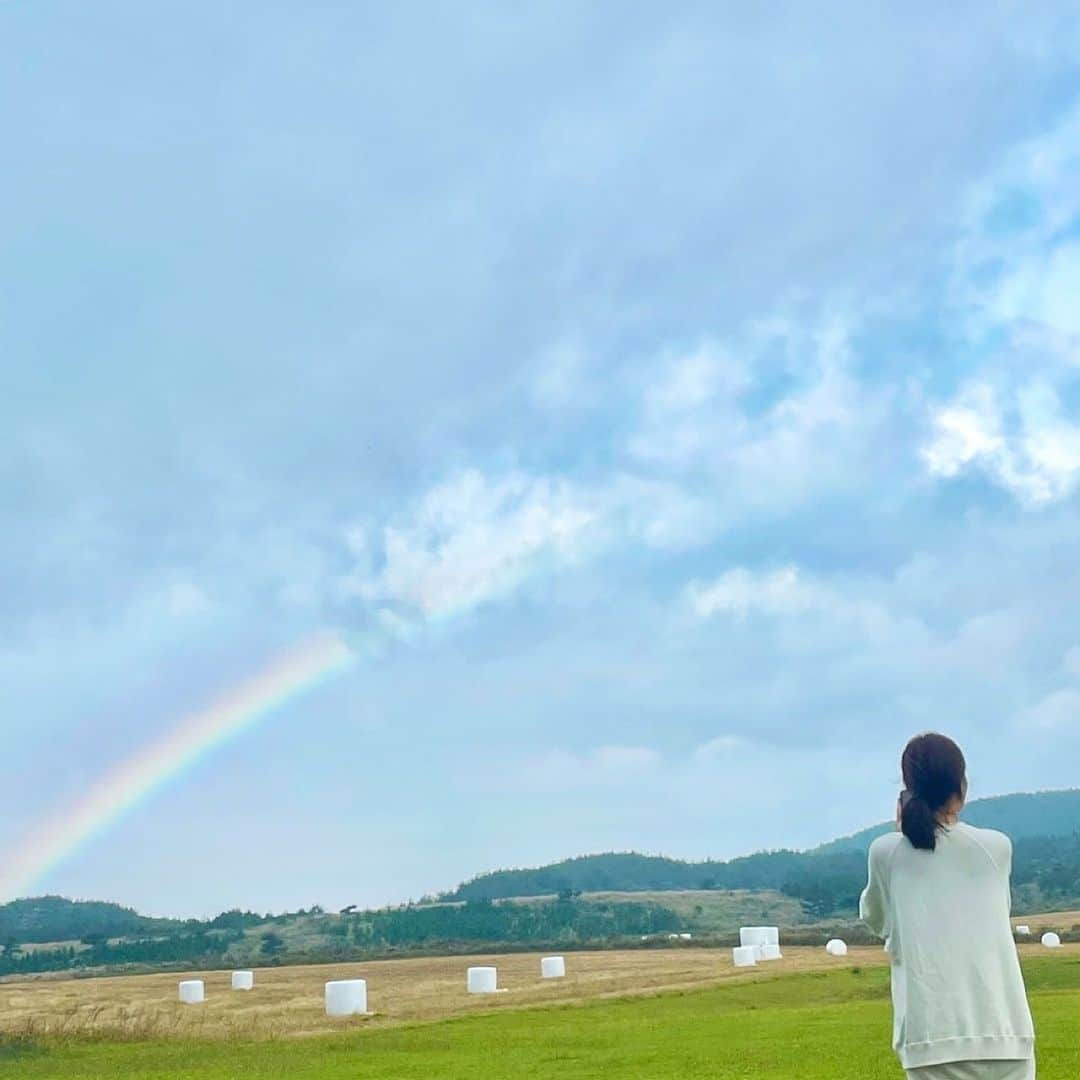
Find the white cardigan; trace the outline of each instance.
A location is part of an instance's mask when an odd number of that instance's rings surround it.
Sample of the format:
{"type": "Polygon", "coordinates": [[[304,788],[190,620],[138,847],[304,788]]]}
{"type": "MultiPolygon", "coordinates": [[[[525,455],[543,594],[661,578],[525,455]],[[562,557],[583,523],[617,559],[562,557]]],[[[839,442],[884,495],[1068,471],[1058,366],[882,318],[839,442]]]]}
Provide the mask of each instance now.
{"type": "Polygon", "coordinates": [[[1028,1059],[1034,1055],[1034,1030],[1010,923],[1011,842],[1004,834],[959,823],[939,832],[934,852],[915,849],[900,832],[875,839],[869,851],[869,881],[860,901],[860,915],[874,933],[884,938],[891,960],[895,1050],[904,1069],[971,1060],[1028,1059]]]}

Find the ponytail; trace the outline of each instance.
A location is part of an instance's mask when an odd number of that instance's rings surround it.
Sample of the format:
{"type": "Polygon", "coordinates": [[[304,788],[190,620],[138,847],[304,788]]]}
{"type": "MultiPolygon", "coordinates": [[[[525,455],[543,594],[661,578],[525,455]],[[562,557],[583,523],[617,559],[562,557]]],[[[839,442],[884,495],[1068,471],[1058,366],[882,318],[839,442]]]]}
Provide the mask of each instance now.
{"type": "Polygon", "coordinates": [[[962,752],[954,741],[941,734],[929,733],[911,738],[903,753],[901,764],[906,790],[901,807],[901,831],[915,849],[935,851],[937,831],[939,827],[938,815],[954,797],[964,798],[966,791],[966,763],[962,752]]]}
{"type": "Polygon", "coordinates": [[[904,803],[901,813],[901,830],[914,848],[935,851],[937,822],[928,802],[921,796],[913,794],[904,803]]]}

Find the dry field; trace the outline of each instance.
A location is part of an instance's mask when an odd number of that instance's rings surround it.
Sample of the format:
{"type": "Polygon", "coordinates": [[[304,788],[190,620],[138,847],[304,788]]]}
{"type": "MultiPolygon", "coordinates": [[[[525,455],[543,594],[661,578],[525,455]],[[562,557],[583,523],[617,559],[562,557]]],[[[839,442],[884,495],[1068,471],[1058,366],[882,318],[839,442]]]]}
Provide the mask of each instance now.
{"type": "Polygon", "coordinates": [[[883,964],[885,957],[880,947],[853,950],[845,960],[827,957],[821,948],[792,947],[785,950],[785,960],[751,969],[735,969],[728,949],[679,948],[567,953],[567,977],[560,980],[540,980],[538,953],[406,959],[339,965],[280,967],[256,970],[256,989],[251,992],[232,992],[228,971],[0,983],[0,1032],[34,1035],[101,1035],[113,1038],[271,1038],[309,1035],[362,1024],[380,1027],[441,1019],[470,1013],[648,994],[715,985],[725,981],[767,978],[785,972],[883,964]],[[366,978],[372,1017],[330,1021],[323,1013],[323,983],[343,978],[366,978]],[[502,995],[469,995],[465,989],[465,970],[469,965],[497,965],[502,995]],[[207,1002],[200,1006],[181,1006],[177,1000],[177,981],[188,976],[206,980],[207,1002]]]}
{"type": "MultiPolygon", "coordinates": [[[[256,989],[250,993],[230,990],[230,971],[218,971],[0,983],[0,1033],[31,1035],[98,1035],[116,1039],[170,1038],[267,1039],[313,1035],[360,1025],[383,1027],[437,1020],[466,1014],[645,995],[775,977],[785,973],[883,965],[887,958],[880,947],[852,948],[845,959],[828,958],[820,947],[786,947],[784,960],[749,969],[734,969],[729,949],[680,948],[568,953],[566,979],[540,980],[538,953],[405,959],[353,964],[281,967],[256,970],[256,989]],[[323,1015],[323,983],[343,978],[366,978],[372,1017],[332,1020],[323,1015]],[[502,995],[469,995],[465,989],[465,970],[469,965],[497,965],[502,995]],[[207,1002],[200,1006],[181,1006],[177,1000],[177,981],[188,976],[206,980],[207,1002]]],[[[1033,931],[1073,926],[1074,913],[1028,918],[1033,931]]],[[[1049,955],[1039,944],[1024,944],[1022,953],[1049,955]]],[[[1066,945],[1056,955],[1080,956],[1080,945],[1066,945]]]]}
{"type": "Polygon", "coordinates": [[[1032,931],[1033,936],[1039,935],[1045,931],[1051,930],[1059,932],[1064,932],[1080,926],[1080,911],[1067,911],[1025,916],[1013,916],[1012,921],[1013,925],[1024,924],[1028,925],[1032,931]]]}

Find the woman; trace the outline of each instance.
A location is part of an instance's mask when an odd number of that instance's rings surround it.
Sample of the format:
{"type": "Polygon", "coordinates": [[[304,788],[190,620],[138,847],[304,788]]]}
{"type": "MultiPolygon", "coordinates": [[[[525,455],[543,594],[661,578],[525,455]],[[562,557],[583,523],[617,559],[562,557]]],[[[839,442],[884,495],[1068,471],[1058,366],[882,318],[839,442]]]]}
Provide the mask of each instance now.
{"type": "Polygon", "coordinates": [[[1033,1026],[1010,923],[1011,840],[999,832],[975,828],[957,820],[967,793],[966,764],[960,748],[950,739],[937,733],[913,737],[902,754],[903,791],[897,807],[897,832],[876,839],[869,851],[869,880],[860,902],[860,916],[877,935],[885,938],[890,959],[894,1018],[894,1048],[910,1080],[1033,1080],[1035,1074],[1033,1026]]]}

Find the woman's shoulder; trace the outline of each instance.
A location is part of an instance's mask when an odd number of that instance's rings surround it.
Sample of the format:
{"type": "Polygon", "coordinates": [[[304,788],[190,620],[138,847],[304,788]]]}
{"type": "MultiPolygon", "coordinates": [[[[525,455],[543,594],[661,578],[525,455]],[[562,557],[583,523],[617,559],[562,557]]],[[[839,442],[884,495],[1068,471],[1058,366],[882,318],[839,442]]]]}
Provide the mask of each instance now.
{"type": "Polygon", "coordinates": [[[958,825],[958,831],[969,838],[981,847],[1000,865],[1006,865],[1011,861],[1012,851],[1012,841],[1006,834],[997,830],[977,827],[961,821],[958,825]]]}
{"type": "Polygon", "coordinates": [[[870,861],[879,862],[889,859],[898,846],[904,841],[903,834],[897,831],[893,831],[879,836],[871,843],[868,854],[870,861]]]}

